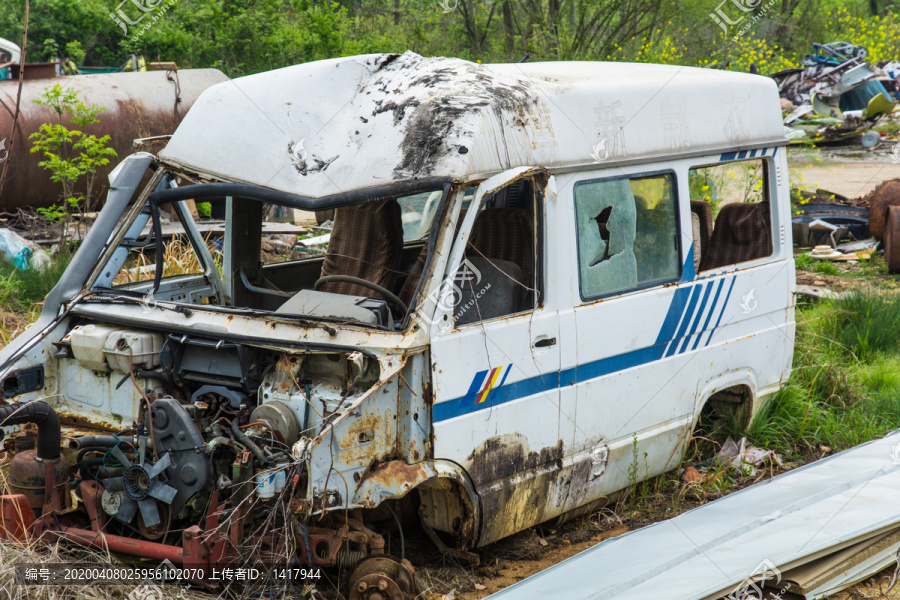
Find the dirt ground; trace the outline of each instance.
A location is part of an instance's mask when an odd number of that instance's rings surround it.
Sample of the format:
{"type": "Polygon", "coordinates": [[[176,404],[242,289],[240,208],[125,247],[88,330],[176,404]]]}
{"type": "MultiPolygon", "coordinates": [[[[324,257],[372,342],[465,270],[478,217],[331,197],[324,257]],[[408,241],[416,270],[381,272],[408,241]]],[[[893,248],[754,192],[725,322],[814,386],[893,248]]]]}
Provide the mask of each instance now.
{"type": "Polygon", "coordinates": [[[876,186],[885,180],[900,177],[900,163],[894,162],[890,153],[886,151],[870,152],[865,153],[824,147],[816,150],[789,148],[790,181],[792,185],[806,185],[809,191],[820,188],[851,198],[862,196],[874,190],[876,186]]]}

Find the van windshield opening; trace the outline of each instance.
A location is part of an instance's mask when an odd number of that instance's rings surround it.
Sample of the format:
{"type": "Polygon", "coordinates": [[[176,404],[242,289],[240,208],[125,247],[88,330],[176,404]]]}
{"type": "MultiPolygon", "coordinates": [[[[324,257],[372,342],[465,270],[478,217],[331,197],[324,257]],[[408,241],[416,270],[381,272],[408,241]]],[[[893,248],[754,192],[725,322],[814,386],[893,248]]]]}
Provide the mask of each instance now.
{"type": "Polygon", "coordinates": [[[157,206],[159,226],[155,226],[150,200],[141,210],[132,209],[132,221],[110,260],[100,269],[93,288],[142,299],[143,303],[171,302],[272,312],[280,315],[362,324],[395,330],[406,318],[424,269],[432,225],[445,193],[441,188],[392,197],[381,196],[349,206],[313,213],[282,204],[241,197],[196,198],[157,206]]]}

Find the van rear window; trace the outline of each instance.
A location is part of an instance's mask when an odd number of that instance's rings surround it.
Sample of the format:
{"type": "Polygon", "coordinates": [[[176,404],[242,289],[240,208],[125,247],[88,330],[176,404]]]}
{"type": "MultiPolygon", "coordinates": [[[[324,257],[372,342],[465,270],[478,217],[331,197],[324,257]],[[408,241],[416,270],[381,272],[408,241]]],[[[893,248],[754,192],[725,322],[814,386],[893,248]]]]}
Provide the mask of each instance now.
{"type": "Polygon", "coordinates": [[[591,299],[631,289],[653,285],[677,279],[680,275],[675,177],[671,172],[651,175],[583,182],[575,185],[575,197],[581,297],[591,299]]]}
{"type": "Polygon", "coordinates": [[[768,194],[766,164],[762,158],[690,168],[689,175],[690,200],[694,233],[693,237],[695,269],[701,272],[752,261],[773,255],[773,249],[771,205],[768,194]]]}

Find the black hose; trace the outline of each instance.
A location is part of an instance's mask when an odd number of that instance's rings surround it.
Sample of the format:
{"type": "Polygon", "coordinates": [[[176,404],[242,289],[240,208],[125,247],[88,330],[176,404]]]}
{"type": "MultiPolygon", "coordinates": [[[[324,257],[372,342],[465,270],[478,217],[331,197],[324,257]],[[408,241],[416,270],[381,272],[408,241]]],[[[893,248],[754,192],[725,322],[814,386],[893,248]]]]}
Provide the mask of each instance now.
{"type": "Polygon", "coordinates": [[[109,448],[114,446],[120,441],[117,437],[110,435],[89,435],[71,439],[68,445],[70,449],[74,450],[86,448],[90,447],[93,448],[99,447],[104,448],[109,448]]]}
{"type": "Polygon", "coordinates": [[[94,479],[94,476],[87,477],[88,469],[95,466],[102,466],[105,462],[103,457],[93,458],[77,462],[77,463],[68,469],[70,473],[78,472],[82,480],[94,479]]]}
{"type": "Polygon", "coordinates": [[[161,382],[167,393],[172,394],[174,391],[173,382],[163,373],[157,371],[144,369],[135,370],[135,376],[139,378],[149,379],[153,379],[161,382]]]}
{"type": "Polygon", "coordinates": [[[261,449],[247,436],[240,431],[238,423],[239,423],[239,416],[235,416],[231,423],[231,430],[237,441],[246,446],[255,455],[261,466],[268,466],[269,461],[261,449]]]}
{"type": "Polygon", "coordinates": [[[77,455],[76,463],[80,463],[84,458],[85,454],[89,452],[100,452],[105,453],[109,451],[109,447],[96,445],[98,446],[87,446],[81,447],[77,455]]]}
{"type": "MultiPolygon", "coordinates": [[[[60,420],[54,410],[46,401],[36,400],[25,403],[18,403],[0,406],[0,427],[32,423],[38,424],[37,451],[37,457],[46,460],[57,460],[60,456],[61,434],[60,420]]],[[[3,437],[3,432],[0,428],[0,441],[3,437]]]]}
{"type": "Polygon", "coordinates": [[[390,505],[386,503],[385,505],[388,509],[392,515],[395,521],[398,528],[400,538],[401,548],[401,560],[405,560],[405,543],[404,536],[401,524],[399,519],[397,515],[393,509],[390,505]]]}

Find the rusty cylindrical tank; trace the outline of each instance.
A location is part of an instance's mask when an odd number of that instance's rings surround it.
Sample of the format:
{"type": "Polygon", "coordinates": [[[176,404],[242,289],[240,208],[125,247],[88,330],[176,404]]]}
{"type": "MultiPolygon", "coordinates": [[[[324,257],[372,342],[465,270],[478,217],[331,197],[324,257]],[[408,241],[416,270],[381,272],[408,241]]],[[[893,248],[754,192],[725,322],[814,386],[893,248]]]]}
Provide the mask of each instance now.
{"type": "MultiPolygon", "coordinates": [[[[186,113],[202,92],[212,85],[229,79],[218,69],[185,69],[174,71],[156,71],[69,76],[27,80],[23,84],[20,115],[12,153],[7,153],[16,105],[18,80],[0,80],[0,141],[7,140],[0,148],[0,160],[10,160],[7,177],[0,200],[0,212],[21,207],[44,207],[60,202],[62,185],[50,181],[50,173],[37,165],[44,157],[30,151],[32,144],[28,137],[39,129],[41,124],[58,122],[56,113],[49,108],[34,103],[46,89],[58,83],[67,88],[77,90],[79,98],[87,104],[95,104],[106,108],[99,116],[100,122],[86,127],[86,133],[112,136],[109,145],[119,154],[105,167],[101,168],[95,181],[94,198],[104,198],[108,187],[108,172],[126,156],[134,152],[133,139],[172,134],[186,113]]],[[[64,117],[64,124],[70,128],[77,128],[64,117]]]]}
{"type": "MultiPolygon", "coordinates": [[[[16,454],[10,463],[8,475],[8,483],[11,494],[21,494],[25,496],[30,506],[38,512],[43,508],[45,502],[47,471],[47,462],[37,459],[37,450],[25,450],[16,454]]],[[[57,488],[59,494],[63,494],[64,485],[68,477],[66,461],[61,458],[51,462],[57,488]]]]}
{"type": "Polygon", "coordinates": [[[875,190],[869,195],[869,226],[870,234],[877,240],[882,241],[884,237],[886,221],[888,217],[888,207],[900,205],[900,179],[892,179],[883,182],[877,186],[875,190]]]}

